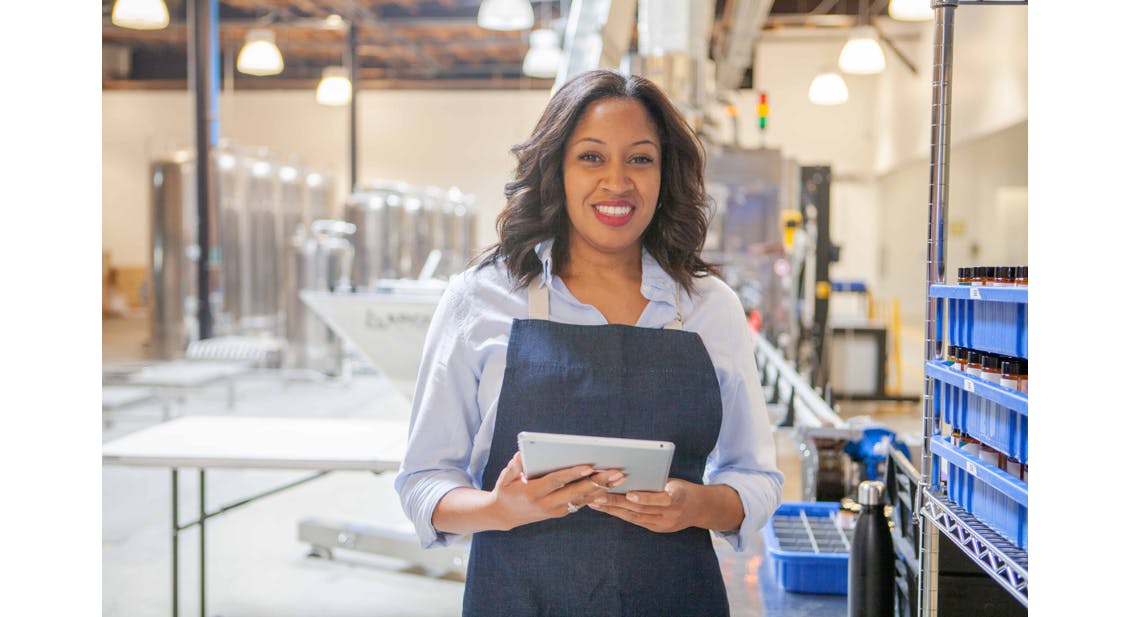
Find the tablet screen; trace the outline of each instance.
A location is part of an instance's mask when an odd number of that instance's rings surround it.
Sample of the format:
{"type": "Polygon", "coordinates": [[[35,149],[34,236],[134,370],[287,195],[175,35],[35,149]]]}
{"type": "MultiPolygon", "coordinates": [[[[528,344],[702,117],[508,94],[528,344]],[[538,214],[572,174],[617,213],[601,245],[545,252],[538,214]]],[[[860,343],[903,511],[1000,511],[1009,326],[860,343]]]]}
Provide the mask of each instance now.
{"type": "Polygon", "coordinates": [[[578,465],[589,464],[598,470],[619,469],[625,474],[625,481],[609,491],[622,494],[634,490],[657,492],[663,490],[666,484],[675,447],[672,442],[661,441],[550,433],[522,432],[518,436],[518,443],[527,477],[535,478],[554,471],[578,465]]]}

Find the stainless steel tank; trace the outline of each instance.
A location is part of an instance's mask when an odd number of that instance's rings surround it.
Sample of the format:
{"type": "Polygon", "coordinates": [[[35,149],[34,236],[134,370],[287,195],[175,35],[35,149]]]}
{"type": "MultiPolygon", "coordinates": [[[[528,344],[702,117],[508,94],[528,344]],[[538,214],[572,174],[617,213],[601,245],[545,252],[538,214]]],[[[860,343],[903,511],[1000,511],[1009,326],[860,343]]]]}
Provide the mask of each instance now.
{"type": "Polygon", "coordinates": [[[400,230],[399,234],[400,242],[397,273],[398,278],[416,278],[426,258],[427,253],[430,249],[427,227],[428,222],[424,207],[424,201],[421,194],[416,190],[411,190],[402,195],[403,205],[400,211],[400,230]]]}
{"type": "Polygon", "coordinates": [[[341,374],[343,357],[342,343],[323,322],[313,315],[303,304],[298,293],[302,290],[339,291],[350,291],[349,273],[352,266],[353,248],[349,238],[355,229],[353,225],[343,221],[319,220],[312,223],[309,231],[304,227],[299,228],[288,242],[285,273],[286,301],[286,337],[289,344],[288,365],[297,368],[309,368],[333,375],[341,374]]]}
{"type": "Polygon", "coordinates": [[[242,312],[243,269],[241,249],[243,245],[241,235],[247,218],[245,197],[246,169],[240,162],[241,155],[237,148],[228,144],[221,144],[217,150],[217,157],[218,215],[217,220],[221,269],[222,303],[215,315],[215,333],[222,335],[237,334],[242,312]]]}
{"type": "Polygon", "coordinates": [[[474,248],[474,222],[471,210],[473,206],[473,197],[464,193],[456,187],[452,187],[447,190],[445,201],[445,207],[449,212],[446,218],[447,231],[445,239],[446,249],[448,256],[448,274],[452,275],[466,269],[474,248]]]}
{"type": "Polygon", "coordinates": [[[188,343],[197,337],[195,320],[196,288],[196,256],[192,249],[198,246],[195,241],[196,233],[194,165],[188,153],[183,153],[152,161],[150,168],[150,241],[149,262],[150,284],[149,302],[150,318],[150,355],[156,358],[167,359],[182,355],[188,343]]]}
{"type": "Polygon", "coordinates": [[[428,186],[418,193],[421,197],[424,221],[417,231],[421,236],[416,256],[417,266],[417,275],[424,275],[430,278],[448,276],[446,263],[451,259],[446,253],[448,227],[446,223],[449,216],[449,210],[445,208],[446,202],[445,190],[437,186],[428,186]],[[424,268],[430,268],[430,272],[424,272],[424,268]],[[432,259],[439,260],[432,263],[432,259]]]}
{"type": "Polygon", "coordinates": [[[354,193],[346,200],[344,220],[355,226],[353,241],[355,251],[352,270],[352,283],[356,288],[367,290],[376,288],[380,279],[395,278],[399,276],[400,218],[403,202],[401,185],[377,181],[364,189],[354,193]]]}
{"type": "Polygon", "coordinates": [[[246,186],[246,215],[241,250],[242,289],[240,330],[245,334],[276,334],[280,325],[279,291],[281,276],[280,262],[282,230],[278,194],[278,180],[276,166],[268,157],[267,151],[261,150],[244,161],[248,174],[246,186]]]}
{"type": "Polygon", "coordinates": [[[303,221],[307,228],[314,220],[337,219],[338,215],[333,182],[331,177],[324,172],[308,169],[304,179],[307,193],[306,208],[303,221]]]}

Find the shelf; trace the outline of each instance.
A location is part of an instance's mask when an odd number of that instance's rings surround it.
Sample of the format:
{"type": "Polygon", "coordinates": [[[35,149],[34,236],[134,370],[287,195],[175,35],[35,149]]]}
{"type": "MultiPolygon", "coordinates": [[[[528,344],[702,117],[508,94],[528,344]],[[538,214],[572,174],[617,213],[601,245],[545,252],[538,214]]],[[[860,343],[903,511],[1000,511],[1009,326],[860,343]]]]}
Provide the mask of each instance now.
{"type": "Polygon", "coordinates": [[[1028,291],[1027,287],[952,285],[933,284],[929,288],[929,298],[943,298],[967,300],[978,300],[998,302],[1019,303],[1028,304],[1028,291]]]}
{"type": "Polygon", "coordinates": [[[926,363],[925,370],[927,376],[957,387],[990,401],[1027,416],[1028,400],[1027,394],[1002,387],[987,380],[951,368],[941,361],[934,360],[926,363]]]}
{"type": "Polygon", "coordinates": [[[1026,508],[1028,504],[1028,487],[1027,483],[989,464],[962,451],[946,441],[944,437],[936,435],[931,438],[930,445],[931,454],[944,456],[948,461],[963,469],[978,480],[983,482],[996,491],[1026,508]]]}
{"type": "Polygon", "coordinates": [[[934,526],[953,541],[956,546],[976,563],[992,578],[1026,607],[1028,606],[1028,554],[1008,542],[993,530],[970,515],[962,508],[945,497],[925,489],[920,510],[925,522],[934,526]]]}

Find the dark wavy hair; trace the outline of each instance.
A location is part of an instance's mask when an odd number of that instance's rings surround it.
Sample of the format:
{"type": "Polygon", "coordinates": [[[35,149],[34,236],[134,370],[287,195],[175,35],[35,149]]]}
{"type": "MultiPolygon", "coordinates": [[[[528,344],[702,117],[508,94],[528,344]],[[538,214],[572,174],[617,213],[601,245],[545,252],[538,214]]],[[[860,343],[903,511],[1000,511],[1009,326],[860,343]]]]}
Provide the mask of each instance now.
{"type": "Polygon", "coordinates": [[[538,243],[551,238],[555,240],[552,255],[554,270],[558,272],[567,264],[569,223],[566,208],[563,172],[563,161],[566,144],[580,118],[591,104],[602,99],[617,98],[635,100],[642,104],[657,129],[660,141],[661,180],[657,211],[643,235],[643,244],[660,265],[677,283],[690,292],[693,278],[718,273],[716,266],[699,257],[706,238],[708,222],[708,205],[704,182],[705,154],[701,144],[686,121],[660,89],[647,79],[604,70],[594,70],[576,76],[553,95],[529,138],[511,148],[518,161],[515,179],[505,185],[506,205],[495,221],[499,242],[481,253],[479,268],[503,258],[516,289],[527,286],[543,269],[534,249],[538,243]]]}

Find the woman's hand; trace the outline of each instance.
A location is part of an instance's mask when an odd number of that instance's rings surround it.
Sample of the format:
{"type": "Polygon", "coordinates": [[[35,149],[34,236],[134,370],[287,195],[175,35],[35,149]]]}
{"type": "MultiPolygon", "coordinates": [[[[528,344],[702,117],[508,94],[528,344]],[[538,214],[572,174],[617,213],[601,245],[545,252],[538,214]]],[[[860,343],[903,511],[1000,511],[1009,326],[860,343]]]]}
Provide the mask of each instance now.
{"type": "Polygon", "coordinates": [[[655,532],[666,533],[678,531],[693,526],[698,526],[698,513],[701,502],[700,496],[703,486],[679,479],[669,479],[662,492],[633,491],[623,495],[610,493],[596,498],[588,507],[606,513],[655,532]]]}
{"type": "Polygon", "coordinates": [[[605,470],[598,472],[589,465],[581,465],[557,471],[535,479],[529,479],[525,477],[520,453],[516,453],[501,472],[491,494],[498,519],[498,527],[507,530],[526,524],[552,518],[559,518],[570,514],[569,503],[576,508],[584,507],[597,498],[606,494],[608,489],[623,482],[625,476],[618,470],[605,470]]]}

